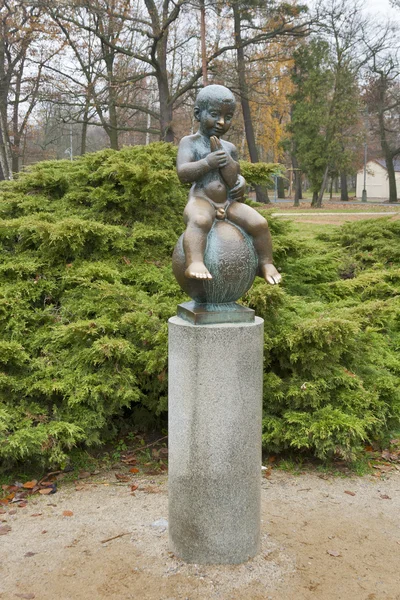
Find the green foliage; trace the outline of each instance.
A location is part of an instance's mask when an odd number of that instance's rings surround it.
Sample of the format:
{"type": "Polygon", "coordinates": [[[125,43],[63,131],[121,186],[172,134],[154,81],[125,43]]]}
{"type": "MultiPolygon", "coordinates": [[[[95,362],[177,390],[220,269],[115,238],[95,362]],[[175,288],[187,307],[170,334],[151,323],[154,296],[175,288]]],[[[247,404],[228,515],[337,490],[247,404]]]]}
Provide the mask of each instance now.
{"type": "MultiPolygon", "coordinates": [[[[31,460],[63,465],[72,446],[99,444],[114,434],[122,416],[138,425],[156,424],[165,418],[167,406],[167,321],[184,297],[172,275],[170,257],[177,238],[183,230],[182,214],[188,189],[180,184],[175,173],[176,148],[161,143],[125,149],[119,152],[107,150],[74,160],[42,163],[0,187],[0,460],[6,465],[31,460]]],[[[271,287],[259,279],[243,300],[265,319],[265,397],[264,446],[273,451],[292,448],[322,457],[338,454],[349,458],[365,439],[383,436],[392,425],[398,428],[400,412],[400,361],[397,354],[400,347],[398,222],[380,220],[349,224],[334,233],[311,239],[293,231],[290,224],[267,215],[274,240],[275,262],[285,275],[282,287],[271,287]]],[[[242,165],[244,175],[272,172],[272,166],[242,165]]]]}
{"type": "Polygon", "coordinates": [[[280,165],[260,162],[256,163],[252,163],[245,161],[240,161],[240,165],[241,173],[247,182],[248,183],[254,185],[268,185],[272,183],[274,175],[282,176],[285,168],[280,165]]]}
{"type": "Polygon", "coordinates": [[[292,103],[292,119],[288,129],[292,135],[293,147],[301,168],[308,175],[313,193],[320,191],[326,169],[333,175],[343,170],[347,172],[353,170],[354,156],[354,138],[356,134],[352,127],[359,117],[359,94],[356,75],[349,58],[345,55],[337,38],[338,45],[333,52],[327,42],[322,39],[314,38],[307,44],[301,46],[294,54],[294,68],[292,74],[292,80],[295,86],[295,90],[291,97],[292,103]]]}

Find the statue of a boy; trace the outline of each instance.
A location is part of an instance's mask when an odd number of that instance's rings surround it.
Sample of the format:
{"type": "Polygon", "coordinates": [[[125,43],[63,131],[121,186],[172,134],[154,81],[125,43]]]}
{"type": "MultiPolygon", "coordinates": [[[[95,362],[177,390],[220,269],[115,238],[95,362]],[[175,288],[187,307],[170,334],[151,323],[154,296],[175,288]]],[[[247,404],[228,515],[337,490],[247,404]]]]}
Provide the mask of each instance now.
{"type": "Polygon", "coordinates": [[[259,274],[270,284],[280,283],[281,276],[272,263],[272,243],[267,221],[254,209],[242,203],[245,190],[245,179],[241,176],[235,145],[220,138],[230,129],[235,107],[235,98],[230,90],[220,85],[209,85],[201,90],[196,99],[194,114],[200,125],[197,133],[182,138],[178,148],[177,170],[180,180],[185,183],[193,183],[184,213],[184,219],[186,226],[183,241],[186,263],[185,277],[196,279],[213,279],[204,262],[204,256],[208,234],[215,219],[227,219],[242,228],[252,237],[259,264],[259,274]]]}

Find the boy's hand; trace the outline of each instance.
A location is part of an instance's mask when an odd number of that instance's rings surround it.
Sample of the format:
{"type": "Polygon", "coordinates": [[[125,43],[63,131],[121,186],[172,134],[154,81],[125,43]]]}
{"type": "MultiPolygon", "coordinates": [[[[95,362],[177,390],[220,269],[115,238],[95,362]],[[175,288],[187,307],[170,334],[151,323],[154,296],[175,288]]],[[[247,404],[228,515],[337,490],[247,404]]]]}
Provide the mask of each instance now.
{"type": "Polygon", "coordinates": [[[228,157],[224,149],[220,140],[215,136],[210,136],[210,142],[211,154],[208,155],[206,160],[212,169],[221,168],[226,166],[228,162],[228,157]]]}
{"type": "Polygon", "coordinates": [[[240,175],[239,174],[238,179],[236,185],[230,190],[229,194],[231,199],[237,201],[242,201],[244,197],[244,194],[246,186],[246,182],[244,178],[240,175]]]}
{"type": "Polygon", "coordinates": [[[219,150],[209,154],[206,158],[207,163],[208,163],[211,168],[212,169],[216,169],[221,168],[227,165],[228,159],[226,152],[223,150],[219,150]]]}

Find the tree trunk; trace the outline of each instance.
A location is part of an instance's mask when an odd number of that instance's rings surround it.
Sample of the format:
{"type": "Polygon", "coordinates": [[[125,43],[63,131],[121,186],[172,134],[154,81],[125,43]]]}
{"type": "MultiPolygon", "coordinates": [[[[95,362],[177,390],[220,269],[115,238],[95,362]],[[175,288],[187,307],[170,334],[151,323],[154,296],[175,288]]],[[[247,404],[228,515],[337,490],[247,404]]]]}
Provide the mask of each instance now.
{"type": "Polygon", "coordinates": [[[320,207],[322,206],[323,196],[327,185],[329,174],[329,165],[328,165],[325,170],[325,171],[321,187],[319,192],[317,196],[316,203],[312,206],[320,207]]]}
{"type": "Polygon", "coordinates": [[[205,19],[206,15],[205,10],[205,0],[200,0],[200,5],[201,27],[201,49],[202,65],[202,69],[203,87],[207,86],[208,81],[207,70],[207,64],[206,41],[206,26],[205,19]]]}
{"type": "Polygon", "coordinates": [[[110,147],[115,150],[119,150],[119,140],[118,129],[117,114],[116,107],[114,101],[110,99],[109,102],[109,121],[110,125],[107,129],[108,136],[110,141],[110,147]]]}
{"type": "Polygon", "coordinates": [[[254,187],[256,195],[256,201],[262,204],[269,204],[270,202],[266,186],[260,185],[254,185],[254,187]]]}
{"type": "Polygon", "coordinates": [[[386,77],[381,74],[381,78],[379,84],[379,92],[378,115],[380,133],[381,145],[385,158],[389,184],[389,202],[393,203],[397,202],[397,190],[395,174],[393,162],[393,155],[391,151],[386,137],[385,116],[385,96],[388,84],[386,77]]]}
{"type": "Polygon", "coordinates": [[[333,196],[333,191],[334,179],[332,176],[330,183],[329,196],[330,194],[330,200],[332,200],[333,196]]]}
{"type": "Polygon", "coordinates": [[[175,135],[173,127],[173,111],[170,97],[170,93],[168,79],[167,50],[168,34],[166,31],[158,43],[157,48],[157,62],[156,75],[159,95],[160,115],[160,140],[173,143],[175,138],[175,135]]]}
{"type": "Polygon", "coordinates": [[[386,165],[388,174],[389,188],[389,203],[397,203],[397,187],[394,166],[393,160],[393,156],[389,151],[385,157],[386,161],[386,165]]]}
{"type": "Polygon", "coordinates": [[[10,150],[9,143],[7,128],[7,119],[4,113],[3,106],[0,106],[0,162],[3,175],[4,179],[8,180],[13,178],[12,171],[12,159],[10,150]]]}
{"type": "Polygon", "coordinates": [[[167,76],[161,74],[157,77],[159,94],[160,112],[160,140],[173,143],[175,137],[172,122],[173,115],[172,111],[172,107],[169,102],[169,92],[167,76]]]}
{"type": "Polygon", "coordinates": [[[293,155],[292,158],[292,163],[294,171],[294,187],[295,191],[294,198],[294,206],[300,206],[300,201],[302,198],[301,176],[301,172],[299,168],[298,169],[298,164],[297,160],[293,155]]]}
{"type": "Polygon", "coordinates": [[[119,145],[118,118],[116,104],[116,89],[114,73],[114,65],[115,55],[114,50],[109,48],[106,44],[102,44],[103,54],[107,72],[107,81],[108,103],[109,125],[106,129],[110,142],[110,147],[115,150],[119,150],[119,145]]]}
{"type": "Polygon", "coordinates": [[[82,121],[83,121],[81,135],[81,141],[80,154],[83,155],[86,153],[87,142],[88,120],[89,105],[89,101],[85,104],[85,108],[82,121]]]}
{"type": "Polygon", "coordinates": [[[311,201],[311,206],[316,207],[318,206],[318,193],[317,191],[313,191],[312,202],[311,201]]]}
{"type": "MultiPolygon", "coordinates": [[[[247,143],[251,162],[258,163],[259,159],[256,143],[248,95],[248,88],[246,78],[246,65],[241,35],[241,21],[240,8],[237,0],[233,1],[234,26],[235,40],[237,56],[237,66],[239,87],[243,117],[247,143]]],[[[255,186],[257,202],[265,204],[269,203],[268,192],[266,186],[255,186]]]]}
{"type": "Polygon", "coordinates": [[[340,175],[341,187],[341,201],[349,201],[348,190],[347,174],[345,171],[341,171],[340,175]]]}
{"type": "Polygon", "coordinates": [[[13,145],[12,152],[12,172],[14,173],[18,173],[20,169],[20,146],[18,142],[18,145],[14,143],[13,145]]]}
{"type": "Polygon", "coordinates": [[[278,198],[280,199],[284,199],[285,197],[284,182],[282,177],[278,177],[277,180],[277,184],[278,198]]]}

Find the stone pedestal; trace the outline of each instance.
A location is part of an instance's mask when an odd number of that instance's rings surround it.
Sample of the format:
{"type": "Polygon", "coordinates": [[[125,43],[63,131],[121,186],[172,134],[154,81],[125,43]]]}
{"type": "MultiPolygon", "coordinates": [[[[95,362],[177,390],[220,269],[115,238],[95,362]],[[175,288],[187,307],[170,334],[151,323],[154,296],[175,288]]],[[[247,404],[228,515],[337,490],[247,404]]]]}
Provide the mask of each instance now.
{"type": "Polygon", "coordinates": [[[260,533],[261,453],[262,387],[263,361],[263,320],[257,317],[253,323],[231,324],[194,325],[178,317],[169,319],[169,537],[171,550],[185,561],[202,564],[236,564],[245,562],[258,552],[260,533]]]}

